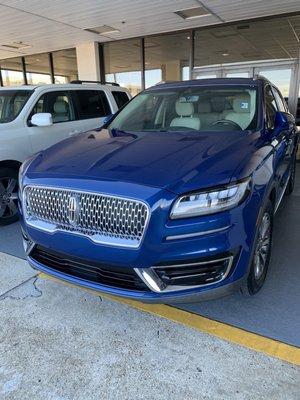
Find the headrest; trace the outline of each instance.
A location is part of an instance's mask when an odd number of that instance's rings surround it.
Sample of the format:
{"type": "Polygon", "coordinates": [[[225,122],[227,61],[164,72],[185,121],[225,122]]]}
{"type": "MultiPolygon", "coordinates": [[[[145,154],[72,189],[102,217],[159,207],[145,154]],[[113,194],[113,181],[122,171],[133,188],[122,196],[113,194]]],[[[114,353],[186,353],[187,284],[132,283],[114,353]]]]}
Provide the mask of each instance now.
{"type": "Polygon", "coordinates": [[[244,95],[237,96],[233,101],[233,110],[237,113],[250,113],[250,97],[248,94],[244,94],[244,95]]]}
{"type": "Polygon", "coordinates": [[[212,99],[211,97],[211,102],[212,108],[214,112],[219,113],[223,112],[225,108],[225,98],[223,97],[213,97],[212,99]]]}
{"type": "Polygon", "coordinates": [[[201,113],[211,113],[212,107],[210,103],[211,102],[205,101],[207,102],[199,103],[198,106],[198,112],[201,113]]]}
{"type": "Polygon", "coordinates": [[[193,103],[189,102],[187,102],[181,101],[180,99],[176,101],[175,109],[176,107],[176,113],[180,116],[192,116],[194,113],[194,107],[193,103]]]}
{"type": "Polygon", "coordinates": [[[53,108],[55,113],[58,114],[67,114],[69,111],[69,106],[67,102],[63,100],[59,100],[54,103],[54,107],[53,108]]]}

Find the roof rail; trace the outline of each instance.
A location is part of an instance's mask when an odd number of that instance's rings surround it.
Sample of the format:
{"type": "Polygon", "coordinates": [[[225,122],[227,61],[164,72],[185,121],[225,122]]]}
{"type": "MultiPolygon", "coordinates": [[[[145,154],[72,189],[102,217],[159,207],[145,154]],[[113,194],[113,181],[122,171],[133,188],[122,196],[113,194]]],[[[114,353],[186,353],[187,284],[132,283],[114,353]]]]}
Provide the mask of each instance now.
{"type": "MultiPolygon", "coordinates": [[[[73,80],[69,83],[74,84],[81,84],[88,83],[99,84],[103,84],[101,81],[82,80],[73,80]]],[[[104,84],[110,85],[115,86],[121,86],[117,83],[113,82],[104,82],[104,84]]]]}

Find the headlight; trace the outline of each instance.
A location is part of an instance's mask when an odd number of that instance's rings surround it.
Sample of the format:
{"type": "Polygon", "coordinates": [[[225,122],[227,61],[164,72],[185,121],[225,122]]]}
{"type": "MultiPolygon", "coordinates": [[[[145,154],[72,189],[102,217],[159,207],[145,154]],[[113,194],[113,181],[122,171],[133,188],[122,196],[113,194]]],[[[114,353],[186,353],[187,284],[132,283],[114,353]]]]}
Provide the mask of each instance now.
{"type": "Polygon", "coordinates": [[[174,205],[170,215],[172,219],[192,217],[210,214],[230,209],[240,203],[245,197],[249,188],[250,179],[246,179],[246,180],[220,188],[205,191],[201,191],[185,195],[179,198],[174,205]]]}

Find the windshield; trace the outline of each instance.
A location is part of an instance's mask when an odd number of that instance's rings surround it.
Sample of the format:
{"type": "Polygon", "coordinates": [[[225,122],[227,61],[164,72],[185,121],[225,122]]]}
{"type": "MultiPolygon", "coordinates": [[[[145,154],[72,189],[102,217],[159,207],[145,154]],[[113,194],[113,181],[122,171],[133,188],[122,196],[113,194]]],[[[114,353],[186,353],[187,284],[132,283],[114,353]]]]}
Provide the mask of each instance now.
{"type": "Polygon", "coordinates": [[[253,130],[257,128],[257,89],[249,86],[236,86],[212,87],[206,86],[204,87],[167,89],[153,89],[142,93],[135,97],[115,118],[107,128],[123,131],[132,132],[162,131],[166,132],[179,131],[212,131],[253,130]]]}
{"type": "Polygon", "coordinates": [[[0,123],[7,123],[12,121],[16,118],[23,108],[32,93],[32,90],[0,90],[0,123]]]}

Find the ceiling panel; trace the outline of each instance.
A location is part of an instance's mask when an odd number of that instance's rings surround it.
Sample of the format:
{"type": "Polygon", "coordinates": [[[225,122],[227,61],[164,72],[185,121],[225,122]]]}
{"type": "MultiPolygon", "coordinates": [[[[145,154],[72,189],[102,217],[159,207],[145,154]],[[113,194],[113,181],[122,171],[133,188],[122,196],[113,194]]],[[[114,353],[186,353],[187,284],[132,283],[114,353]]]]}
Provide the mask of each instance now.
{"type": "MultiPolygon", "coordinates": [[[[266,1],[258,0],[204,0],[200,2],[196,0],[113,0],[54,0],[50,2],[45,0],[0,0],[0,54],[0,59],[25,54],[31,54],[72,47],[84,42],[93,40],[103,42],[110,40],[126,38],[211,25],[231,21],[282,13],[300,11],[300,0],[270,0],[266,1]],[[211,15],[193,19],[185,20],[173,13],[178,10],[199,6],[201,3],[211,11],[211,15]],[[87,28],[98,27],[102,25],[110,25],[119,31],[105,35],[100,35],[84,31],[87,28]],[[9,50],[1,45],[14,42],[23,42],[31,46],[20,50],[9,50]]],[[[300,34],[300,24],[298,20],[295,29],[300,34]]],[[[277,38],[280,40],[280,31],[277,38]]]]}

